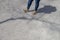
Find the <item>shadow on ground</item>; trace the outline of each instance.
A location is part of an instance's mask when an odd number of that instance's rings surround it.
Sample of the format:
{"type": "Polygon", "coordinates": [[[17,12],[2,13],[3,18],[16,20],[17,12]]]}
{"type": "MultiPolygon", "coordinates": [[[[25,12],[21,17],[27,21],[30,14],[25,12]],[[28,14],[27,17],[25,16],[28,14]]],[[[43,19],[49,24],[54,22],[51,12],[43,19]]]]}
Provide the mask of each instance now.
{"type": "Polygon", "coordinates": [[[48,5],[46,6],[45,6],[42,8],[38,9],[37,13],[45,13],[49,14],[53,12],[56,12],[57,11],[56,7],[48,5]]]}
{"type": "MultiPolygon", "coordinates": [[[[45,13],[50,14],[52,12],[56,12],[57,11],[56,7],[55,7],[48,5],[46,6],[45,6],[42,8],[38,9],[37,13],[45,13]]],[[[25,20],[26,19],[30,20],[30,21],[34,19],[34,18],[29,19],[25,17],[22,17],[18,18],[12,18],[5,20],[1,22],[0,23],[1,24],[11,20],[23,19],[25,20]]],[[[30,10],[30,12],[33,11],[35,10],[30,10]]]]}
{"type": "Polygon", "coordinates": [[[19,17],[21,18],[10,18],[5,20],[1,22],[0,23],[0,24],[13,20],[22,19],[26,20],[28,18],[24,17],[19,17]]]}

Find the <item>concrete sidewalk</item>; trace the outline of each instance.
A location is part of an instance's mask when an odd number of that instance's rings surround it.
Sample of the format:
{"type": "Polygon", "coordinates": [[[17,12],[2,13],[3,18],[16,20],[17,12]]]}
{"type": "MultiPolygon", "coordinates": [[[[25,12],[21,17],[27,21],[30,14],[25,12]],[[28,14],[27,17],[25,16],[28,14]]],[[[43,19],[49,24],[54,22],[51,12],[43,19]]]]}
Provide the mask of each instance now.
{"type": "MultiPolygon", "coordinates": [[[[26,6],[26,4],[27,0],[23,1],[25,0],[0,0],[0,40],[60,40],[60,0],[41,0],[40,5],[38,11],[38,13],[34,16],[32,16],[32,12],[28,12],[26,15],[23,11],[23,8],[27,7],[26,6]]],[[[35,9],[34,8],[34,1],[30,9],[31,10],[35,9]]]]}

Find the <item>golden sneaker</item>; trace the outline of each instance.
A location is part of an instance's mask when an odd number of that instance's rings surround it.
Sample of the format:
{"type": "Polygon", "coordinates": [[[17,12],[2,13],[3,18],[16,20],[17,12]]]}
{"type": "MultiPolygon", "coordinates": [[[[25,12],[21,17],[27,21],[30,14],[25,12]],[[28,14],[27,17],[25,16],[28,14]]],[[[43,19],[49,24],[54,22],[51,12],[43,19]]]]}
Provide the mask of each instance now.
{"type": "Polygon", "coordinates": [[[37,13],[37,11],[33,11],[33,13],[31,14],[36,15],[37,13]]]}
{"type": "Polygon", "coordinates": [[[23,9],[23,10],[26,14],[29,10],[27,9],[23,9]]]}

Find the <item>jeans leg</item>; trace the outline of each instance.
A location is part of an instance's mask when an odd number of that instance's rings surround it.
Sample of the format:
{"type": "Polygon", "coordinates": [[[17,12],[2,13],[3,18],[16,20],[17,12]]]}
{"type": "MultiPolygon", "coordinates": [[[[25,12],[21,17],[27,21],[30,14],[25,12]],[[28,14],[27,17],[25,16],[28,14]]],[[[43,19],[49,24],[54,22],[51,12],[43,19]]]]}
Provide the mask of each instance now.
{"type": "Polygon", "coordinates": [[[40,0],[35,0],[35,11],[37,11],[37,8],[38,10],[40,0]]]}
{"type": "Polygon", "coordinates": [[[34,0],[28,0],[27,9],[29,9],[33,1],[34,0]]]}

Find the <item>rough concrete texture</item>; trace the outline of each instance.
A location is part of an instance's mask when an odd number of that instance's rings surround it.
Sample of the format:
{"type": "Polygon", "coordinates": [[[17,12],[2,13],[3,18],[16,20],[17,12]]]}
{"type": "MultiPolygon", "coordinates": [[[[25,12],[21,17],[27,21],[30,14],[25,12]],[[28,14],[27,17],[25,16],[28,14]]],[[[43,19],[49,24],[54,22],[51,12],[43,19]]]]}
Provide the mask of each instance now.
{"type": "Polygon", "coordinates": [[[32,13],[31,9],[32,10],[34,10],[34,4],[35,6],[34,1],[30,9],[31,12],[28,12],[26,15],[23,11],[23,8],[27,7],[26,6],[27,0],[0,0],[0,40],[60,40],[60,0],[42,0],[40,1],[40,5],[38,9],[38,13],[37,14],[33,16],[32,13]]]}

